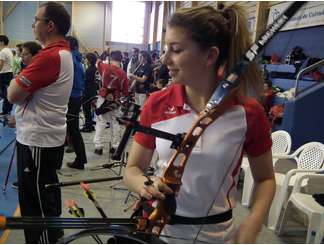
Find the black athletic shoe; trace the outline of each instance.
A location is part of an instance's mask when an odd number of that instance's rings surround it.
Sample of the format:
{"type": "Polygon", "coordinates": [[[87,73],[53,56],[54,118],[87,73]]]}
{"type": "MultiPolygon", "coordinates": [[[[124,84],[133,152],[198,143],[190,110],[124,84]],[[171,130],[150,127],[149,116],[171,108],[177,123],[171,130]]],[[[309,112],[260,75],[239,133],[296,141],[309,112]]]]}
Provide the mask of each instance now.
{"type": "Polygon", "coordinates": [[[13,189],[18,189],[18,182],[13,182],[11,186],[13,189]]]}
{"type": "Polygon", "coordinates": [[[110,154],[114,154],[116,150],[114,147],[111,147],[109,151],[110,154]]]}
{"type": "Polygon", "coordinates": [[[84,164],[80,164],[75,162],[68,162],[67,165],[69,168],[79,169],[80,170],[84,170],[84,164]]]}
{"type": "Polygon", "coordinates": [[[84,132],[90,132],[95,131],[95,130],[94,126],[88,127],[86,126],[84,127],[79,131],[84,132]]]}
{"type": "Polygon", "coordinates": [[[96,149],[95,148],[94,153],[98,155],[102,155],[103,153],[103,149],[96,149]]]}
{"type": "Polygon", "coordinates": [[[75,151],[72,145],[68,145],[65,151],[65,153],[73,153],[75,151]]]}

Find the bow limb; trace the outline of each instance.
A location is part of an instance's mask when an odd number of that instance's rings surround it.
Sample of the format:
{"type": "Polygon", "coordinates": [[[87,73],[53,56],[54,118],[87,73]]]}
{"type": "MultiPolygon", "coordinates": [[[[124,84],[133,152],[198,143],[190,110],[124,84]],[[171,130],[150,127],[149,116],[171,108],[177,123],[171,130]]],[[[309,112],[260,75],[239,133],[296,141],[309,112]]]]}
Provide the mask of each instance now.
{"type": "MultiPolygon", "coordinates": [[[[10,217],[0,216],[0,230],[9,229],[40,228],[38,227],[49,228],[78,229],[82,229],[83,230],[62,239],[59,243],[70,243],[77,239],[88,236],[103,235],[110,235],[124,238],[141,243],[165,243],[153,234],[137,230],[137,220],[133,219],[123,219],[115,218],[117,219],[94,218],[61,218],[23,217],[10,217]]],[[[192,241],[189,239],[164,235],[161,235],[161,237],[177,239],[185,241],[192,241]]]]}

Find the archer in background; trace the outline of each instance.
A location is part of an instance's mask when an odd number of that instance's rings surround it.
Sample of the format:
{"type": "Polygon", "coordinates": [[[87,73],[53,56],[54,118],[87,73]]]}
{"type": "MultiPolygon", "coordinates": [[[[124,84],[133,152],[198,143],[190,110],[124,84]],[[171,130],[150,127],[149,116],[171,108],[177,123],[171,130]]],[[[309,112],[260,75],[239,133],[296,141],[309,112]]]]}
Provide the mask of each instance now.
{"type": "Polygon", "coordinates": [[[95,130],[93,124],[96,124],[93,120],[92,105],[91,106],[92,99],[97,93],[99,86],[98,82],[96,78],[97,69],[96,66],[97,57],[96,57],[95,53],[87,53],[85,57],[86,57],[86,63],[88,64],[85,73],[85,86],[82,106],[85,118],[85,123],[83,127],[80,131],[83,132],[91,132],[95,130]]]}
{"type": "Polygon", "coordinates": [[[153,82],[152,68],[151,64],[152,64],[151,58],[148,52],[144,50],[140,51],[139,60],[139,65],[133,72],[128,75],[129,78],[132,83],[130,88],[131,92],[133,89],[135,93],[135,102],[141,106],[143,105],[146,99],[148,94],[149,94],[150,88],[153,82]]]}
{"type": "Polygon", "coordinates": [[[98,71],[102,77],[103,85],[99,92],[97,103],[97,108],[96,112],[100,109],[105,102],[111,105],[110,109],[105,112],[99,110],[99,112],[97,119],[95,135],[93,141],[95,145],[95,153],[101,156],[103,152],[104,142],[106,139],[106,135],[103,133],[108,121],[110,126],[109,127],[112,145],[112,149],[109,150],[113,152],[118,145],[117,131],[118,132],[117,124],[114,125],[114,120],[113,118],[117,112],[117,107],[112,105],[114,101],[116,102],[120,97],[128,95],[128,79],[126,74],[121,67],[122,55],[121,51],[117,50],[111,52],[110,57],[110,64],[106,64],[101,61],[97,62],[98,71]]]}
{"type": "MultiPolygon", "coordinates": [[[[188,161],[182,177],[182,186],[176,196],[177,208],[176,213],[178,220],[186,220],[187,224],[166,225],[161,234],[179,238],[191,239],[200,243],[254,243],[269,209],[275,192],[275,182],[272,164],[270,126],[262,107],[256,100],[246,96],[247,88],[253,88],[257,91],[263,85],[260,71],[255,64],[251,64],[240,78],[241,85],[236,97],[229,103],[226,112],[206,129],[194,148],[188,161]],[[232,210],[235,206],[235,193],[243,153],[248,156],[255,183],[254,203],[249,216],[243,222],[238,229],[234,227],[232,210]]],[[[140,118],[141,125],[167,131],[174,134],[186,132],[194,123],[198,115],[204,108],[226,71],[235,64],[251,44],[245,15],[241,8],[234,5],[222,10],[216,10],[210,6],[182,9],[175,13],[168,22],[166,34],[166,51],[164,60],[172,79],[172,84],[165,89],[152,94],[145,103],[140,118]]],[[[173,191],[160,180],[173,151],[168,141],[138,132],[135,136],[124,175],[124,180],[129,189],[146,199],[165,199],[165,194],[169,194],[173,191]],[[142,175],[150,163],[155,150],[158,155],[157,167],[152,185],[145,185],[148,179],[142,175]]],[[[162,238],[171,243],[183,243],[182,239],[162,238]]]]}
{"type": "Polygon", "coordinates": [[[127,75],[129,79],[129,75],[133,73],[136,69],[138,66],[140,61],[139,60],[139,49],[135,47],[133,47],[132,50],[132,55],[128,63],[127,68],[127,75]]]}

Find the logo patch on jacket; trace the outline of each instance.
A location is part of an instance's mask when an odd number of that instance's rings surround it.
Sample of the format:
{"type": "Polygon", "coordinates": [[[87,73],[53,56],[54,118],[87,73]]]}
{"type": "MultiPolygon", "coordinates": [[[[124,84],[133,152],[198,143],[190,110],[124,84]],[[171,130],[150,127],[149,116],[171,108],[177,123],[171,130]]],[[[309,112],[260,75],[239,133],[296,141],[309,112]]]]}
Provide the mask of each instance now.
{"type": "Polygon", "coordinates": [[[19,78],[20,82],[26,87],[30,87],[32,83],[32,82],[25,77],[26,76],[22,76],[20,77],[19,78]]]}
{"type": "Polygon", "coordinates": [[[165,112],[165,114],[176,114],[176,111],[174,106],[169,106],[165,112]]]}

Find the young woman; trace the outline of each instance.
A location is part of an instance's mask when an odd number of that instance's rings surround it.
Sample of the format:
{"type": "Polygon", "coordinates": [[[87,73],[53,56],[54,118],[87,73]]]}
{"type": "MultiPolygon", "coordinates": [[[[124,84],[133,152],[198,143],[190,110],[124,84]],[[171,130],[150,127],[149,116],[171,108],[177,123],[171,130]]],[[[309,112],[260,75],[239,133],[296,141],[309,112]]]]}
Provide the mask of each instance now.
{"type": "MultiPolygon", "coordinates": [[[[184,224],[165,225],[161,238],[172,243],[186,243],[190,241],[216,243],[254,243],[271,204],[275,190],[275,183],[272,164],[270,128],[262,107],[256,100],[246,96],[246,91],[263,86],[262,80],[255,64],[251,65],[240,78],[241,86],[238,94],[224,114],[209,126],[198,141],[187,163],[182,180],[182,185],[176,197],[177,206],[176,215],[189,218],[202,218],[199,224],[184,224]],[[248,155],[255,183],[254,204],[249,215],[237,230],[234,226],[231,210],[235,207],[234,196],[243,153],[248,155]],[[220,223],[216,221],[220,216],[224,217],[220,223]],[[178,239],[166,238],[162,235],[167,235],[178,239]]],[[[163,90],[152,94],[144,105],[140,118],[141,124],[175,134],[188,131],[197,117],[198,113],[204,109],[210,97],[224,74],[238,59],[250,45],[245,15],[239,7],[233,6],[221,11],[208,6],[180,10],[172,16],[168,23],[166,34],[166,52],[164,62],[169,69],[173,84],[163,90]]],[[[161,181],[161,177],[173,152],[168,141],[141,133],[136,133],[124,176],[124,181],[130,190],[136,192],[142,197],[148,199],[154,198],[163,199],[167,193],[172,193],[171,189],[161,181]],[[159,155],[153,185],[145,186],[146,179],[143,175],[143,170],[149,166],[154,150],[159,155]]]]}

